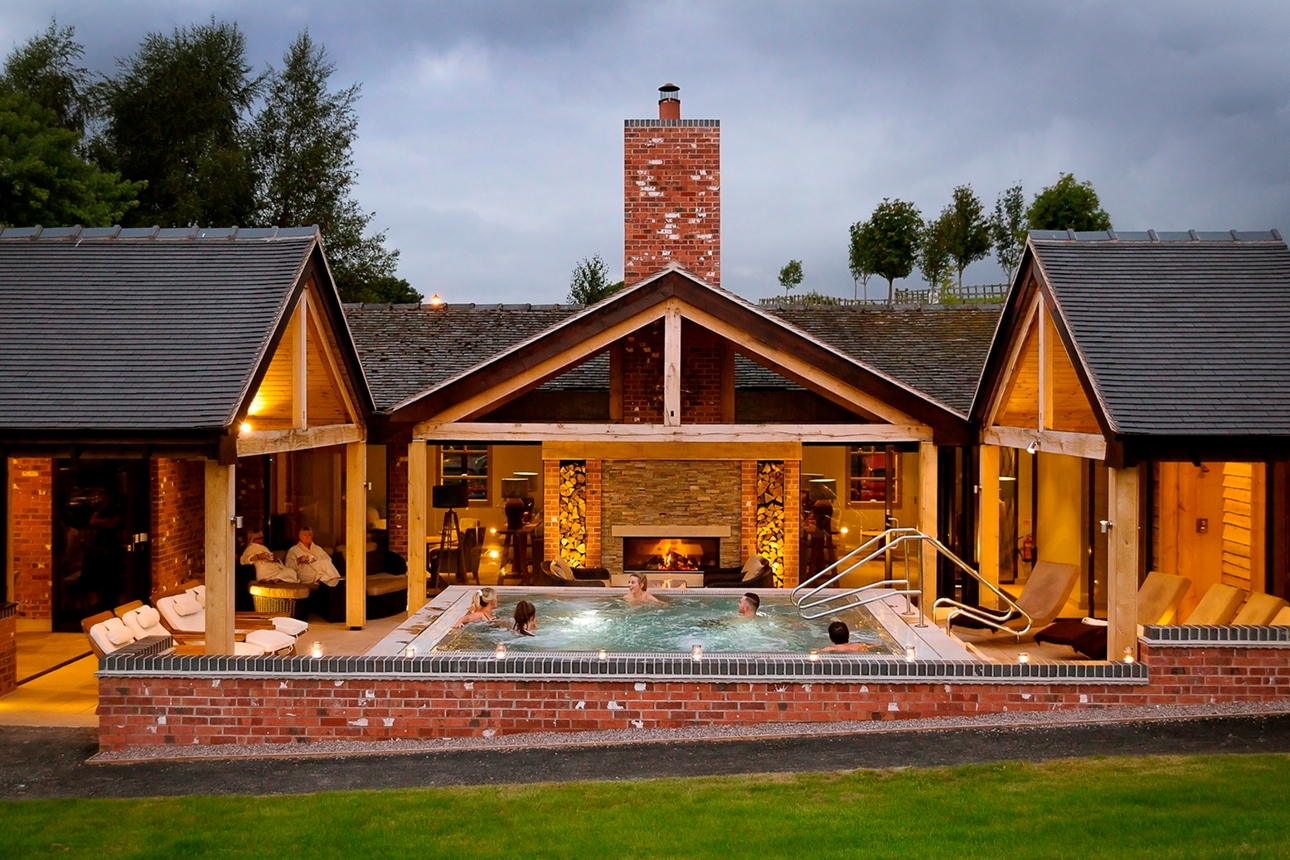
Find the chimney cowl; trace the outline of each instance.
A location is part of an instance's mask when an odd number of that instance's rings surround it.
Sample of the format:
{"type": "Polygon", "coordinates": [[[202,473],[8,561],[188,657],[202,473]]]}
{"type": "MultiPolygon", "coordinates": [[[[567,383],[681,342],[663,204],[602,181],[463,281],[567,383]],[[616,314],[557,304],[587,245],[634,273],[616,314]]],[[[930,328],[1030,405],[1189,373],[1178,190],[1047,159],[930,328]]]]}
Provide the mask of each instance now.
{"type": "Polygon", "coordinates": [[[659,120],[680,120],[680,106],[679,87],[669,82],[659,88],[659,120]]]}

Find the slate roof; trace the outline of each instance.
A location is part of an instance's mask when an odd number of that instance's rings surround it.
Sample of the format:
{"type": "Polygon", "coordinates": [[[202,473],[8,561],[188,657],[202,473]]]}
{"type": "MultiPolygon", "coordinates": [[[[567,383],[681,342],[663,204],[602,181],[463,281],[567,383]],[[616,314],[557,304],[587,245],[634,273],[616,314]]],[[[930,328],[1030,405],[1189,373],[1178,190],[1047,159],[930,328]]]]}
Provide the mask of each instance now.
{"type": "MultiPolygon", "coordinates": [[[[345,309],[378,409],[387,409],[561,322],[583,309],[572,305],[495,305],[447,304],[440,306],[349,304],[345,309]]],[[[966,414],[969,408],[999,315],[999,305],[961,305],[918,308],[871,308],[824,306],[807,308],[770,306],[762,309],[835,348],[966,414]]],[[[543,388],[608,388],[608,359],[601,355],[547,382],[543,388]]],[[[800,390],[800,386],[747,359],[736,356],[736,388],[800,390]]]]}
{"type": "Polygon", "coordinates": [[[1029,243],[1102,399],[1114,429],[1125,435],[1290,435],[1290,251],[1278,232],[1263,233],[1163,233],[1157,234],[1033,232],[1029,243]]]}
{"type": "Polygon", "coordinates": [[[10,228],[0,231],[0,430],[207,430],[228,426],[318,236],[316,228],[250,230],[10,228]]]}

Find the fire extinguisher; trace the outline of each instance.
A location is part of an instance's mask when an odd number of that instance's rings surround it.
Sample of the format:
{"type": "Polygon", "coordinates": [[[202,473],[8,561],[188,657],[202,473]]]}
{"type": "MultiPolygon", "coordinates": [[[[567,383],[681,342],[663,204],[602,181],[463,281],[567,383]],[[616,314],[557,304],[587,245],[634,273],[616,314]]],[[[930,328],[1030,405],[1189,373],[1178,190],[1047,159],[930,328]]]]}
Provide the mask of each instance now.
{"type": "Polygon", "coordinates": [[[1032,536],[1028,534],[1021,539],[1019,550],[1020,560],[1026,563],[1033,563],[1035,554],[1035,545],[1032,536]]]}

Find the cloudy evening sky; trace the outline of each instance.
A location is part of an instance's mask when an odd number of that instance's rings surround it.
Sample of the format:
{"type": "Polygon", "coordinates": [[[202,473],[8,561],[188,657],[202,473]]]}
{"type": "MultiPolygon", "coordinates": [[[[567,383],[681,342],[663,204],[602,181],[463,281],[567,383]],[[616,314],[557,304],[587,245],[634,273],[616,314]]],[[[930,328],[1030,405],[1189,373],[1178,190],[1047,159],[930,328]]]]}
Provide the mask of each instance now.
{"type": "MultiPolygon", "coordinates": [[[[1020,180],[1029,196],[1066,171],[1093,182],[1117,229],[1290,229],[1290,3],[665,3],[314,3],[30,2],[0,8],[0,44],[6,52],[50,23],[75,24],[92,69],[107,72],[149,32],[216,18],[238,22],[257,70],[279,62],[288,42],[306,25],[338,64],[335,86],[361,81],[358,199],[402,253],[400,273],[420,291],[455,301],[553,302],[564,299],[573,263],[596,252],[622,277],[622,119],[656,117],[657,86],[671,80],[682,86],[682,116],[722,120],[723,285],[752,299],[777,292],[776,272],[790,257],[803,260],[806,288],[848,297],[854,288],[846,266],[847,228],[886,196],[912,200],[927,214],[939,212],[956,184],[970,183],[990,206],[999,190],[1020,180]]],[[[992,259],[972,266],[966,280],[983,284],[1003,279],[992,259]]]]}

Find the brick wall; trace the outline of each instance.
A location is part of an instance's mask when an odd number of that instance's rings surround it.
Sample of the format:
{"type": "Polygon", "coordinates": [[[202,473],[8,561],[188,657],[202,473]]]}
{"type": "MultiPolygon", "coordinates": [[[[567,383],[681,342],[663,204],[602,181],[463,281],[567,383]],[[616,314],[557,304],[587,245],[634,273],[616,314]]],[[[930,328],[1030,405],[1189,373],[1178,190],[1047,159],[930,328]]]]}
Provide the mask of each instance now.
{"type": "Polygon", "coordinates": [[[603,461],[599,459],[587,459],[586,464],[586,497],[587,545],[587,567],[602,567],[604,558],[602,536],[603,461]]]}
{"type": "Polygon", "coordinates": [[[559,554],[560,538],[558,521],[560,472],[559,467],[560,461],[546,458],[543,462],[543,514],[545,518],[543,530],[543,560],[552,560],[559,554]]]}
{"type": "Polygon", "coordinates": [[[397,676],[379,678],[221,677],[101,677],[100,682],[100,749],[108,750],[143,746],[234,743],[305,743],[505,734],[517,732],[671,728],[710,726],[974,716],[1012,711],[1096,710],[1122,706],[1266,702],[1290,698],[1290,666],[1285,649],[1233,647],[1157,648],[1143,645],[1143,660],[1150,665],[1149,682],[882,683],[791,681],[636,681],[479,679],[471,681],[397,676]]]}
{"type": "Polygon", "coordinates": [[[152,595],[175,590],[180,583],[190,579],[205,577],[205,462],[200,460],[179,460],[155,458],[150,463],[151,503],[150,520],[152,595]]]}
{"type": "Polygon", "coordinates": [[[239,458],[235,472],[236,494],[236,515],[243,517],[243,528],[237,530],[236,545],[239,554],[246,545],[248,532],[252,530],[265,531],[267,524],[265,506],[265,457],[239,458]]]}
{"type": "Polygon", "coordinates": [[[47,458],[15,458],[8,460],[9,512],[11,527],[9,538],[13,569],[13,591],[10,597],[18,606],[17,613],[22,619],[50,620],[52,616],[51,596],[53,571],[52,556],[53,532],[53,461],[47,458]]]}
{"type": "Polygon", "coordinates": [[[797,460],[789,460],[784,463],[785,468],[784,547],[784,576],[782,585],[787,588],[794,588],[800,580],[800,564],[802,531],[801,522],[801,508],[799,503],[790,503],[790,500],[800,499],[801,477],[801,462],[797,460]]]}
{"type": "Polygon", "coordinates": [[[720,284],[720,128],[716,120],[627,120],[624,131],[624,194],[625,282],[629,286],[674,262],[713,284],[720,284]]]}
{"type": "Polygon", "coordinates": [[[623,353],[623,422],[663,424],[663,357],[664,341],[663,322],[660,320],[633,333],[624,338],[623,353]]]}
{"type": "Polygon", "coordinates": [[[742,565],[740,531],[740,462],[734,461],[606,460],[601,463],[602,565],[614,573],[622,573],[622,539],[611,536],[614,525],[705,526],[731,525],[731,538],[721,538],[721,567],[737,567],[742,565]]]}
{"type": "Polygon", "coordinates": [[[0,604],[0,696],[4,696],[17,688],[16,632],[17,608],[15,603],[0,604]]]}
{"type": "Polygon", "coordinates": [[[408,548],[408,461],[406,445],[388,445],[387,472],[387,521],[389,549],[406,559],[408,548]]]}
{"type": "Polygon", "coordinates": [[[722,374],[724,339],[702,327],[687,320],[682,322],[681,404],[681,423],[722,423],[722,374]]]}

